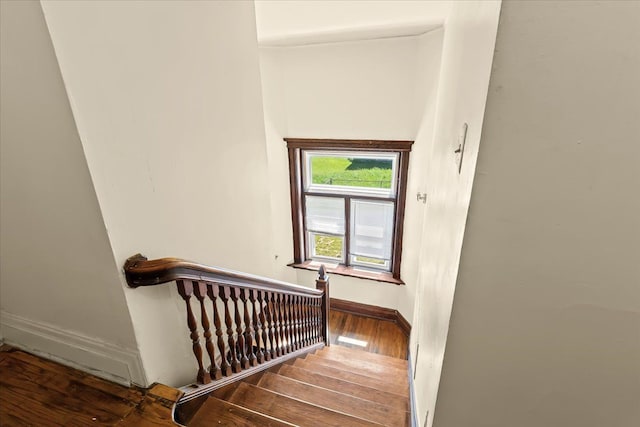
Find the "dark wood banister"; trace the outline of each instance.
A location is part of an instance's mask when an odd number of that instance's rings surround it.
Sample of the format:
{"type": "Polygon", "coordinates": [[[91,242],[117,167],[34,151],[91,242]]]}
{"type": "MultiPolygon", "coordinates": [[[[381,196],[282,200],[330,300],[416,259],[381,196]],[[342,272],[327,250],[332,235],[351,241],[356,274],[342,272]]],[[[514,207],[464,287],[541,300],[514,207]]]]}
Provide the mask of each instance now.
{"type": "Polygon", "coordinates": [[[216,389],[293,358],[329,345],[329,280],[324,267],[320,267],[315,289],[235,271],[213,267],[176,258],[165,258],[150,260],[137,253],[125,262],[124,271],[128,285],[133,288],[160,285],[166,283],[175,282],[186,305],[187,322],[194,353],[198,366],[197,383],[184,387],[183,402],[202,396],[216,389]],[[211,322],[205,306],[212,303],[211,322]],[[201,333],[196,312],[200,312],[201,333]],[[211,363],[210,367],[206,366],[207,354],[211,363]],[[195,311],[191,303],[192,299],[195,304],[195,311]],[[233,310],[233,319],[229,310],[233,310]]]}
{"type": "MultiPolygon", "coordinates": [[[[210,281],[223,284],[238,285],[252,289],[260,289],[278,291],[285,291],[292,294],[301,295],[312,295],[317,296],[322,295],[323,291],[286,282],[221,268],[213,267],[177,258],[162,258],[154,260],[149,260],[142,255],[137,254],[126,260],[124,267],[125,276],[129,287],[136,288],[140,286],[152,286],[170,282],[181,279],[183,280],[210,281]]],[[[326,277],[324,267],[319,277],[326,277]]]]}

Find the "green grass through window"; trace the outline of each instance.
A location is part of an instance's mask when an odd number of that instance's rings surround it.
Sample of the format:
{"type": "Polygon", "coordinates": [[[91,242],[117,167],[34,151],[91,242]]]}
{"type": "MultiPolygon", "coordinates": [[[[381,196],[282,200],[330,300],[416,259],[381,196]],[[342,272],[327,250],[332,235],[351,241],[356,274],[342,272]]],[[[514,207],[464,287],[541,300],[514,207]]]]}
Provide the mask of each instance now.
{"type": "Polygon", "coordinates": [[[342,258],[342,237],[332,236],[314,235],[315,251],[315,256],[320,256],[334,258],[342,258]]]}
{"type": "Polygon", "coordinates": [[[367,159],[359,158],[351,159],[344,157],[312,157],[311,161],[312,179],[312,183],[317,184],[380,188],[391,188],[392,178],[392,161],[385,159],[367,159]]]}
{"type": "Polygon", "coordinates": [[[356,256],[355,259],[358,262],[367,263],[371,264],[384,265],[386,261],[378,259],[360,256],[356,256]]]}

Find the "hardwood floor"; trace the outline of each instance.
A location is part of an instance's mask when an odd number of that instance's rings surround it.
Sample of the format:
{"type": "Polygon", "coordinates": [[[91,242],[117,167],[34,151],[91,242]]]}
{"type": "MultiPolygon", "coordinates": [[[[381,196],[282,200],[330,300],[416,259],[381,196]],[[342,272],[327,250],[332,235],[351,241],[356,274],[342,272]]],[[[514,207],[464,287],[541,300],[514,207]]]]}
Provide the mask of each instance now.
{"type": "Polygon", "coordinates": [[[165,425],[171,425],[171,406],[183,394],[175,389],[160,385],[145,390],[133,387],[129,388],[103,380],[91,375],[32,355],[19,350],[3,346],[0,352],[0,426],[86,426],[91,425],[114,426],[142,426],[151,423],[161,426],[165,418],[170,422],[165,425]]]}
{"type": "MultiPolygon", "coordinates": [[[[123,387],[71,368],[34,356],[22,351],[4,346],[0,350],[0,426],[85,426],[90,425],[119,426],[174,425],[171,420],[172,407],[181,395],[180,391],[159,384],[147,390],[123,387]]],[[[331,345],[348,347],[365,352],[376,353],[400,359],[407,359],[407,337],[394,323],[331,310],[330,317],[331,345]],[[337,341],[340,335],[368,342],[365,348],[337,341]]],[[[362,381],[372,380],[363,375],[362,381]]],[[[297,369],[288,366],[289,372],[297,369]]],[[[333,368],[321,365],[328,370],[333,368]]]]}
{"type": "Polygon", "coordinates": [[[330,341],[332,345],[336,344],[347,347],[407,360],[408,338],[397,325],[390,321],[380,320],[332,310],[330,312],[330,341]],[[340,336],[356,339],[368,343],[363,347],[338,341],[340,336]]]}

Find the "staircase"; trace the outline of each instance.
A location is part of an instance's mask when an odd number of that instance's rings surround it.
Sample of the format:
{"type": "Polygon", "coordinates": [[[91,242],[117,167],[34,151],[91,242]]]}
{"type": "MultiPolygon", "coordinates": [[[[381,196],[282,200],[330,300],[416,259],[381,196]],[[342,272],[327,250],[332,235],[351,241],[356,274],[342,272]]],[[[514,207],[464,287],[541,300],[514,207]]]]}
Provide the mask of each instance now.
{"type": "Polygon", "coordinates": [[[410,426],[408,371],[407,361],[335,345],[291,360],[217,390],[209,395],[183,405],[177,409],[178,421],[190,427],[196,427],[214,425],[225,426],[401,426],[410,426]]]}
{"type": "MultiPolygon", "coordinates": [[[[177,422],[191,427],[215,425],[240,426],[410,426],[408,363],[404,360],[339,346],[329,346],[329,318],[330,308],[329,281],[323,265],[319,268],[315,289],[175,258],[149,260],[138,253],[127,260],[124,267],[128,285],[133,288],[162,285],[175,282],[178,293],[185,303],[187,324],[197,368],[195,382],[179,389],[180,399],[174,415],[177,422]]],[[[172,407],[175,400],[165,400],[165,408],[172,407]]]]}

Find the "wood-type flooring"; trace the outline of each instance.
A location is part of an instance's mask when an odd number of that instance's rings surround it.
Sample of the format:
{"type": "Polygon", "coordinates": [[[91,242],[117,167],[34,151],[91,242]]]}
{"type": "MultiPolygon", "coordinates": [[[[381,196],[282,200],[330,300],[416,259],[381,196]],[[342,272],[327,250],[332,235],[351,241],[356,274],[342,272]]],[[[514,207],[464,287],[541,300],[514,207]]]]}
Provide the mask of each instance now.
{"type": "Polygon", "coordinates": [[[396,324],[390,321],[380,320],[376,319],[333,310],[330,310],[330,339],[331,345],[337,344],[347,347],[402,359],[407,359],[408,343],[408,338],[396,324]],[[364,348],[359,346],[337,341],[340,336],[351,338],[366,342],[367,344],[364,348]]]}
{"type": "MultiPolygon", "coordinates": [[[[181,395],[180,390],[158,384],[147,390],[135,387],[128,388],[7,346],[1,346],[0,351],[0,426],[87,426],[91,425],[118,426],[176,425],[171,421],[171,408],[181,395]]],[[[330,327],[331,343],[351,348],[401,359],[407,359],[407,338],[394,323],[335,311],[330,312],[330,327]],[[338,342],[339,335],[368,342],[365,348],[338,342]]]]}

